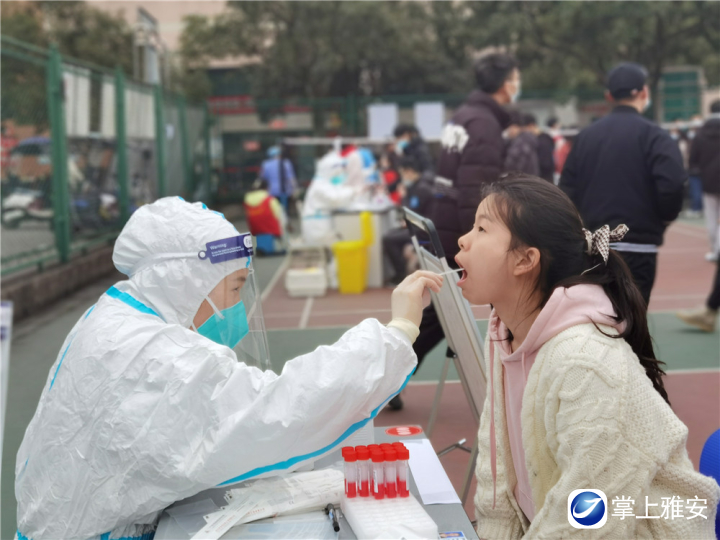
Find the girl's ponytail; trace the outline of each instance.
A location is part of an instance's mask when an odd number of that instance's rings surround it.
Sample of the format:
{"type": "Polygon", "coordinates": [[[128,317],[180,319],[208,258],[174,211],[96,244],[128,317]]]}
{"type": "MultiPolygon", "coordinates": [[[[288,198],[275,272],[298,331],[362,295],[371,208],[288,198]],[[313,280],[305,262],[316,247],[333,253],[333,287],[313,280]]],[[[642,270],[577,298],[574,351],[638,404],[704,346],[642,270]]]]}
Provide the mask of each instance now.
{"type": "MultiPolygon", "coordinates": [[[[483,196],[493,195],[500,215],[512,234],[511,250],[523,245],[535,247],[541,252],[538,288],[542,294],[540,307],[544,306],[555,288],[587,284],[601,285],[611,301],[616,314],[616,321],[626,323],[622,334],[609,337],[626,339],[656,390],[669,405],[669,399],[663,383],[663,363],[656,358],[647,323],[647,306],[625,262],[617,252],[610,250],[607,261],[594,248],[595,234],[587,233],[594,238],[587,238],[580,215],[570,199],[557,187],[541,179],[520,173],[511,173],[501,177],[499,181],[485,186],[483,196]],[[591,248],[588,255],[588,242],[591,248]]],[[[601,233],[603,239],[602,252],[606,253],[616,231],[601,233]]],[[[623,227],[619,227],[622,235],[627,230],[623,227]]]]}
{"type": "Polygon", "coordinates": [[[635,353],[654,387],[668,404],[670,403],[662,378],[666,374],[661,366],[665,364],[656,358],[652,341],[647,324],[647,307],[641,294],[634,282],[629,269],[620,255],[611,249],[606,268],[597,270],[599,274],[604,274],[601,283],[615,310],[618,320],[624,321],[626,326],[623,332],[616,337],[625,339],[635,353]]]}

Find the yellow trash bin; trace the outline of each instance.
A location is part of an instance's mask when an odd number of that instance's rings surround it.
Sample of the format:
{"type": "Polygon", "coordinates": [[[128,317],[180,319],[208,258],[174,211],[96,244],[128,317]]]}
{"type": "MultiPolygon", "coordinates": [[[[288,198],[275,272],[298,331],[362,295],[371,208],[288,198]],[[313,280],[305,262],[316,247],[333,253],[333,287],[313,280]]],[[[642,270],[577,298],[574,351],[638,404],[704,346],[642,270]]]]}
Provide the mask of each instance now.
{"type": "Polygon", "coordinates": [[[342,294],[359,294],[364,292],[367,283],[368,263],[368,248],[373,241],[372,216],[370,212],[362,212],[360,215],[362,240],[336,242],[332,247],[337,263],[339,290],[342,294]]]}

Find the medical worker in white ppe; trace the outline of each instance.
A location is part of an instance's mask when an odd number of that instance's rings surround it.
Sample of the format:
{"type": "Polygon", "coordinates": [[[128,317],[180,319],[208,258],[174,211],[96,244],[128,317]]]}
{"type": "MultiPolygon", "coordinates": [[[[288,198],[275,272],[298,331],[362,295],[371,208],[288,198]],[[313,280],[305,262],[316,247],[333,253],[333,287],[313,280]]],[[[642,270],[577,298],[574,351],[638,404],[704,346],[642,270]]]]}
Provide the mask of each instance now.
{"type": "Polygon", "coordinates": [[[267,347],[252,263],[252,244],[249,235],[242,235],[226,220],[200,203],[190,204],[178,198],[166,198],[136,210],[115,243],[113,264],[129,278],[111,287],[72,329],[49,373],[39,404],[17,455],[15,492],[18,503],[18,538],[36,540],[151,539],[160,512],[171,503],[212,487],[291,470],[338,446],[404,387],[417,362],[411,346],[419,331],[424,288],[439,290],[442,278],[429,273],[414,273],[392,293],[393,320],[386,326],[371,318],[348,330],[337,343],[288,361],[280,374],[259,368],[268,365],[267,347]]]}

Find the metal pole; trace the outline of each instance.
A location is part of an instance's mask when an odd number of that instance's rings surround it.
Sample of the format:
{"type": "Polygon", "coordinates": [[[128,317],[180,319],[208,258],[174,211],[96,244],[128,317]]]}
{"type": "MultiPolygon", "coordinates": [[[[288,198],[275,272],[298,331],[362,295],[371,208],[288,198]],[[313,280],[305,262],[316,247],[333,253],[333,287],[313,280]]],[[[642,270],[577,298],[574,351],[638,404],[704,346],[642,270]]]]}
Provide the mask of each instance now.
{"type": "Polygon", "coordinates": [[[203,180],[205,184],[207,192],[207,201],[210,205],[213,201],[213,197],[211,181],[211,141],[210,130],[212,122],[207,102],[206,100],[203,105],[204,121],[204,128],[203,132],[204,148],[203,171],[203,180]]]}
{"type": "Polygon", "coordinates": [[[130,213],[127,159],[126,119],[125,106],[125,77],[120,67],[117,67],[115,78],[115,101],[116,105],[115,109],[116,117],[115,127],[116,131],[117,181],[119,189],[119,196],[121,223],[126,223],[129,218],[130,213]]]}
{"type": "Polygon", "coordinates": [[[158,182],[158,193],[159,197],[165,197],[167,194],[166,173],[165,152],[166,133],[164,115],[164,110],[163,91],[159,84],[156,84],[154,88],[155,124],[157,176],[158,182]]]}
{"type": "Polygon", "coordinates": [[[70,234],[70,218],[69,214],[70,204],[68,189],[68,160],[64,105],[64,90],[62,74],[62,59],[57,47],[53,45],[48,59],[47,70],[48,98],[48,109],[51,131],[52,169],[52,198],[55,236],[56,244],[61,262],[65,263],[69,260],[71,235],[70,234]]]}
{"type": "Polygon", "coordinates": [[[178,99],[180,122],[182,163],[183,165],[183,176],[185,193],[184,194],[189,200],[192,195],[192,181],[191,172],[192,163],[190,157],[190,152],[188,136],[187,119],[187,105],[184,97],[180,96],[178,99]]]}

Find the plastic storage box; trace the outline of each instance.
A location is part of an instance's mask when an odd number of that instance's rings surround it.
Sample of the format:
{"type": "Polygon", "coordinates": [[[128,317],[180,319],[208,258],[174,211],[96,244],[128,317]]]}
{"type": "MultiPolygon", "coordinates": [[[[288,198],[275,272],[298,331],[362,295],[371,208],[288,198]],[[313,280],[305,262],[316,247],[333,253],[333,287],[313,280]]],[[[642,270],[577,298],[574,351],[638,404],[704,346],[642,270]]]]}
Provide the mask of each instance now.
{"type": "Polygon", "coordinates": [[[324,296],[328,286],[327,266],[324,248],[318,247],[296,247],[291,250],[289,266],[285,276],[285,287],[289,296],[294,297],[324,296]]]}

